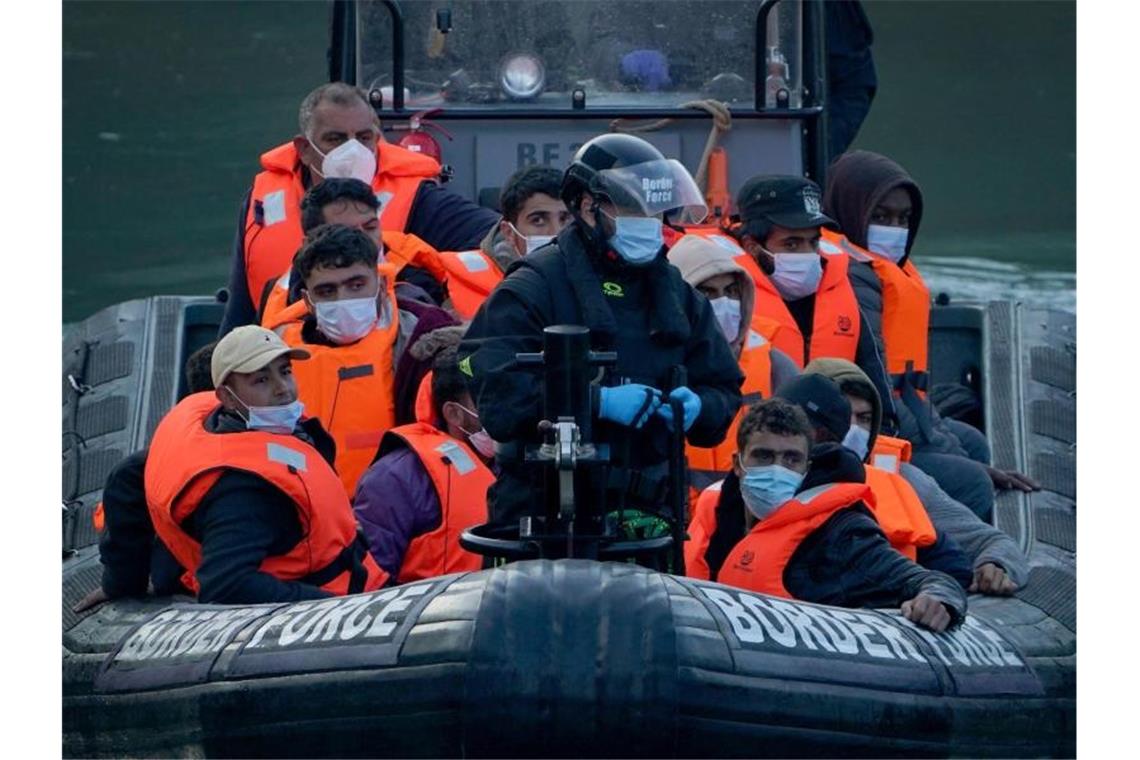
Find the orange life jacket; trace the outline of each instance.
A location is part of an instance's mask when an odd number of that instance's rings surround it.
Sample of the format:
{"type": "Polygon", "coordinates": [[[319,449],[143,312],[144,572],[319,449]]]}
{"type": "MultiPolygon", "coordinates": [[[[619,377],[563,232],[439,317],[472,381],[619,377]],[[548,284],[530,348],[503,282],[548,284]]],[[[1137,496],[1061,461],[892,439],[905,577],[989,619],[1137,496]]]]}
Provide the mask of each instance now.
{"type": "Polygon", "coordinates": [[[928,380],[928,336],[930,309],[930,291],[909,257],[902,267],[881,256],[856,245],[840,233],[823,230],[821,249],[825,244],[856,259],[870,264],[881,283],[882,302],[881,327],[885,353],[886,368],[896,389],[909,377],[910,383],[920,392],[925,391],[928,380]]]}
{"type": "Polygon", "coordinates": [[[718,582],[728,585],[775,596],[791,598],[783,583],[783,572],[798,546],[837,511],[862,501],[874,510],[874,496],[869,486],[864,483],[833,483],[816,487],[800,493],[763,520],[757,522],[750,532],[730,551],[718,576],[718,582]]]}
{"type": "Polygon", "coordinates": [[[306,414],[318,418],[336,442],[336,466],[348,495],[354,494],[357,481],[373,460],[383,434],[395,425],[395,405],[393,356],[399,325],[390,265],[382,264],[378,268],[387,291],[387,312],[372,332],[354,344],[333,346],[306,343],[302,336],[302,329],[309,312],[305,301],[294,303],[281,312],[277,324],[271,326],[288,345],[306,348],[311,354],[310,359],[294,362],[293,369],[300,400],[304,403],[306,414]]]}
{"type": "Polygon", "coordinates": [[[482,568],[482,557],[462,549],[459,544],[459,535],[464,529],[487,522],[486,492],[496,477],[466,443],[453,438],[430,425],[417,422],[391,429],[387,435],[400,437],[418,457],[431,479],[441,506],[442,516],[440,526],[432,531],[414,538],[408,546],[397,577],[398,584],[456,572],[475,571],[482,568]]]}
{"type": "Polygon", "coordinates": [[[433,373],[429,370],[421,380],[417,390],[414,406],[415,421],[431,425],[435,422],[434,402],[431,390],[433,373]]]}
{"type": "Polygon", "coordinates": [[[476,249],[467,251],[451,252],[441,252],[439,258],[447,272],[447,280],[448,292],[453,310],[464,320],[471,320],[483,302],[503,278],[503,273],[496,262],[482,250],[476,249]]]}
{"type": "Polygon", "coordinates": [[[96,505],[92,515],[93,526],[97,532],[101,533],[105,527],[105,513],[102,499],[96,505]]]}
{"type": "MultiPolygon", "coordinates": [[[[303,239],[300,220],[300,203],[306,191],[302,183],[302,163],[291,141],[265,152],[260,158],[263,169],[254,179],[243,239],[246,274],[251,299],[257,304],[266,285],[288,269],[303,239]]],[[[439,175],[441,167],[434,159],[380,140],[377,144],[377,173],[372,180],[372,187],[381,203],[380,220],[383,229],[403,232],[420,184],[439,175]]]]}
{"type": "Polygon", "coordinates": [[[201,544],[190,536],[182,526],[225,470],[242,470],[267,481],[294,501],[304,533],[303,538],[285,554],[265,558],[258,569],[283,581],[309,582],[335,594],[357,593],[382,587],[389,579],[358,540],[355,518],[338,476],[315,449],[294,436],[255,431],[214,434],[204,429],[206,419],[219,405],[213,392],[194,393],[177,404],[160,422],[151,441],[144,472],[145,499],[157,534],[185,570],[184,583],[197,594],[200,588],[194,574],[201,561],[201,544]]]}
{"type": "Polygon", "coordinates": [[[740,423],[748,407],[762,399],[771,397],[771,339],[753,329],[749,331],[738,362],[746,378],[741,388],[742,404],[734,418],[723,441],[715,447],[703,448],[687,444],[686,453],[690,478],[690,504],[694,503],[700,493],[714,482],[723,478],[732,467],[732,456],[737,451],[736,434],[740,423]]]}
{"type": "Polygon", "coordinates": [[[879,434],[876,439],[871,458],[871,464],[876,467],[891,472],[899,472],[901,462],[909,462],[911,458],[912,447],[910,442],[904,439],[879,434]]]}
{"type": "MultiPolygon", "coordinates": [[[[383,261],[393,267],[393,277],[409,264],[428,271],[436,280],[442,283],[446,278],[446,273],[439,260],[439,253],[420,238],[412,234],[392,231],[383,231],[382,236],[385,252],[383,261]]],[[[276,279],[261,308],[259,323],[263,326],[277,323],[281,312],[290,305],[288,300],[290,279],[292,271],[291,265],[281,276],[276,279]]]]}
{"type": "Polygon", "coordinates": [[[811,339],[805,346],[804,337],[779,292],[748,253],[743,252],[733,259],[750,273],[756,285],[756,304],[753,312],[776,320],[782,325],[774,340],[775,347],[788,354],[801,368],[816,357],[833,357],[854,361],[861,327],[856,296],[847,276],[848,260],[845,255],[821,253],[826,263],[823,276],[815,296],[811,339]]]}
{"type": "Polygon", "coordinates": [[[875,505],[870,505],[882,530],[892,547],[913,561],[917,560],[917,549],[935,543],[937,535],[923,504],[911,485],[899,474],[868,466],[865,470],[867,484],[875,495],[875,505]]]}
{"type": "Polygon", "coordinates": [[[724,480],[719,480],[701,491],[692,509],[684,549],[685,573],[687,577],[707,580],[711,580],[711,570],[707,561],[707,551],[717,527],[716,511],[724,480]]]}

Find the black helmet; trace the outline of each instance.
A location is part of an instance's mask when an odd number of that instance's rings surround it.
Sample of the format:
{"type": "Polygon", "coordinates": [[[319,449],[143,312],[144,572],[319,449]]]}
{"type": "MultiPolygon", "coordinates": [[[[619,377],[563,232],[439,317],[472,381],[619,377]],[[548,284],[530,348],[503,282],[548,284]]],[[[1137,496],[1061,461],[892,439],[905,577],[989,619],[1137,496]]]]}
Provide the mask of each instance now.
{"type": "Polygon", "coordinates": [[[575,209],[583,193],[607,199],[619,208],[637,215],[653,216],[667,212],[680,211],[679,221],[698,222],[708,213],[703,197],[688,171],[676,160],[667,158],[655,147],[644,139],[624,133],[608,133],[594,138],[582,145],[574,156],[563,177],[560,195],[568,208],[575,209]]]}

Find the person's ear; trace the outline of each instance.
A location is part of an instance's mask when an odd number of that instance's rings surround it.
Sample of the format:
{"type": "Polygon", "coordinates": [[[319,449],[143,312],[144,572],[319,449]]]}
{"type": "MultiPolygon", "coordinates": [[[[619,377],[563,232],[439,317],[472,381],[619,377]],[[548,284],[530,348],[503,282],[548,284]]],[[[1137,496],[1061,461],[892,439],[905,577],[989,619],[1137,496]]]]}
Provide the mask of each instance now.
{"type": "Polygon", "coordinates": [[[775,264],[773,256],[764,248],[763,244],[750,234],[744,234],[740,240],[741,247],[755,260],[764,274],[769,275],[773,273],[775,269],[775,264]]]}
{"type": "Polygon", "coordinates": [[[319,165],[319,158],[308,139],[301,135],[297,135],[292,140],[292,144],[297,154],[306,165],[312,166],[315,164],[319,165]]]}
{"type": "Polygon", "coordinates": [[[499,222],[499,230],[501,235],[505,238],[511,241],[517,253],[522,254],[526,254],[526,239],[520,240],[520,236],[515,230],[513,225],[504,218],[499,222]]]}
{"type": "Polygon", "coordinates": [[[744,475],[744,470],[740,460],[740,452],[733,453],[732,464],[732,470],[738,479],[742,479],[744,475]]]}
{"type": "Polygon", "coordinates": [[[447,401],[442,405],[441,410],[444,420],[447,425],[459,428],[463,427],[464,417],[464,413],[457,403],[453,401],[447,401]]]}

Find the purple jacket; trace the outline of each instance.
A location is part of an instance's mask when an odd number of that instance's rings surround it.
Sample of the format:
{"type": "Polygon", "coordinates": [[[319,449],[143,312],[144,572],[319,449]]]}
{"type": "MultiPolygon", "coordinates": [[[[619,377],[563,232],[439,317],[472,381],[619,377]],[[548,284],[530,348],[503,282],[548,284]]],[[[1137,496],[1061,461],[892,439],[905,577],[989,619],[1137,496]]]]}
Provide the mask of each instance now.
{"type": "Polygon", "coordinates": [[[417,455],[410,449],[403,447],[384,455],[370,466],[358,482],[352,508],[365,536],[370,552],[377,563],[395,579],[398,575],[407,549],[413,539],[440,526],[442,511],[435,487],[417,455]]]}

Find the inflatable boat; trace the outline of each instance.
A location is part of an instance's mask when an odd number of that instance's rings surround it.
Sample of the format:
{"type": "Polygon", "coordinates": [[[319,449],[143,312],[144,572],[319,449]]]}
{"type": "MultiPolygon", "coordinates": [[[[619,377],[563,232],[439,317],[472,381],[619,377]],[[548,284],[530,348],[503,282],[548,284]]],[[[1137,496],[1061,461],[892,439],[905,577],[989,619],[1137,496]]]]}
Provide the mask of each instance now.
{"type": "MultiPolygon", "coordinates": [[[[918,629],[893,610],[842,609],[773,598],[615,562],[534,559],[348,597],[285,605],[211,606],[185,598],[117,600],[74,614],[72,606],[101,583],[94,515],[106,476],[119,459],[145,447],[159,421],[185,392],[182,369],[186,356],[215,337],[224,307],[215,298],[158,296],[111,306],[66,330],[63,345],[63,538],[62,585],[63,755],[69,757],[443,757],[1074,756],[1075,750],[1076,615],[1075,596],[1075,316],[1010,301],[935,306],[931,316],[932,384],[954,384],[988,434],[996,467],[1025,472],[1045,486],[1039,493],[1000,492],[993,519],[1030,557],[1029,582],[1011,598],[971,596],[966,623],[942,635],[918,629]]],[[[441,155],[418,109],[431,109],[451,137],[442,156],[451,188],[471,199],[494,199],[505,176],[529,161],[562,166],[578,144],[632,116],[661,120],[638,130],[686,165],[720,177],[719,198],[731,199],[726,155],[736,184],[757,173],[806,174],[821,180],[827,167],[825,45],[820,2],[716,0],[717,13],[685,14],[683,4],[630,0],[565,4],[504,0],[494,15],[469,0],[448,3],[335,0],[331,5],[330,79],[362,85],[387,129],[411,149],[441,155]],[[686,67],[675,66],[671,92],[606,85],[598,51],[580,44],[589,28],[625,34],[648,48],[664,29],[681,33],[676,49],[715,37],[686,67]],[[537,49],[534,29],[565,29],[556,44],[537,49]],[[698,102],[712,98],[722,104],[715,130],[698,102]]]]}
{"type": "Polygon", "coordinates": [[[532,756],[1070,756],[1075,754],[1075,317],[1009,302],[935,307],[932,316],[933,380],[971,384],[977,390],[997,466],[1024,471],[1046,486],[1037,493],[1001,492],[995,510],[996,525],[1016,539],[1032,560],[1028,584],[1012,598],[971,596],[968,620],[954,631],[936,635],[912,625],[895,611],[841,609],[774,598],[613,562],[532,560],[400,586],[365,595],[286,605],[214,606],[176,598],[114,601],[76,615],[71,606],[99,584],[101,573],[92,514],[109,468],[145,444],[155,426],[184,390],[181,369],[185,356],[214,336],[222,306],[208,298],[155,297],[110,307],[68,330],[64,344],[63,752],[65,756],[532,756]]]}

